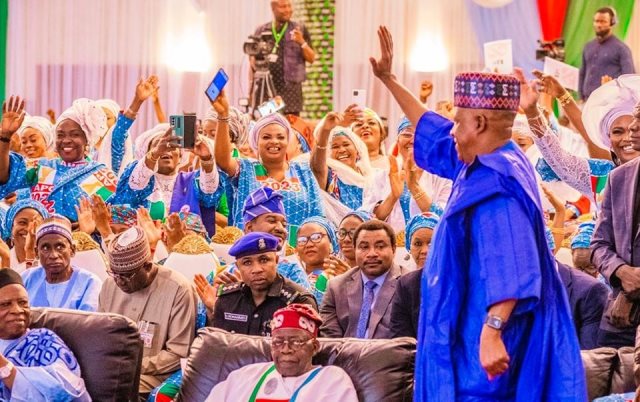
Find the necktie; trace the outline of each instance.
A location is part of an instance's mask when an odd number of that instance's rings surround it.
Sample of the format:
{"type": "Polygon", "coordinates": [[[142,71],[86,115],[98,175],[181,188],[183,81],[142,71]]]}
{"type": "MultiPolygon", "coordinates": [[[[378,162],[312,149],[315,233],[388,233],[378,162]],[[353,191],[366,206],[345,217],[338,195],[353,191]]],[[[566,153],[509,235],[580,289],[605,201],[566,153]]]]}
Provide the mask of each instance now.
{"type": "Polygon", "coordinates": [[[364,338],[367,330],[373,301],[374,297],[374,290],[377,285],[374,281],[367,281],[364,285],[363,301],[362,302],[360,314],[358,321],[356,336],[358,338],[364,338]]]}

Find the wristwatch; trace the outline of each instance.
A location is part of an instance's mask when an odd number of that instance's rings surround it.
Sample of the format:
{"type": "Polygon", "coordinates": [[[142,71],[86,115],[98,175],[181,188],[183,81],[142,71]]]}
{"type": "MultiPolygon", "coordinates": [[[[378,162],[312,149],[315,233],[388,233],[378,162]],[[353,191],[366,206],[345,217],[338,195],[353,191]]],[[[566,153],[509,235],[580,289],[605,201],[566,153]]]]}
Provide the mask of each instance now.
{"type": "Polygon", "coordinates": [[[502,330],[504,327],[506,323],[503,319],[497,316],[491,315],[487,315],[486,319],[485,320],[485,324],[489,327],[498,330],[502,330]]]}
{"type": "Polygon", "coordinates": [[[1,367],[0,368],[0,380],[8,378],[11,374],[14,368],[14,365],[10,362],[8,362],[5,366],[1,367]]]}

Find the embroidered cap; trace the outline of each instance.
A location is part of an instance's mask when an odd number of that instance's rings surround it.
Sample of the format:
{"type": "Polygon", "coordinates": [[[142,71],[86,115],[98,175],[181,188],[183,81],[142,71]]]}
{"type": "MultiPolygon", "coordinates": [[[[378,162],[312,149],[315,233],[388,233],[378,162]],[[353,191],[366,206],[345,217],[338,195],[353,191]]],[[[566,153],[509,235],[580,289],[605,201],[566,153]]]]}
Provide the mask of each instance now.
{"type": "Polygon", "coordinates": [[[243,221],[245,225],[249,222],[261,215],[269,213],[274,213],[286,216],[283,203],[282,201],[283,197],[280,193],[274,191],[268,187],[262,187],[249,194],[249,195],[245,202],[243,210],[243,221]]]}
{"type": "Polygon", "coordinates": [[[468,72],[458,74],[455,79],[454,88],[454,105],[457,107],[473,109],[504,110],[518,111],[520,96],[520,83],[516,77],[509,75],[490,73],[468,72]]]}
{"type": "Polygon", "coordinates": [[[107,253],[111,270],[119,273],[123,273],[135,271],[140,268],[143,264],[151,260],[151,253],[149,243],[144,232],[141,228],[134,226],[115,236],[113,240],[109,243],[107,253]]]}
{"type": "Polygon", "coordinates": [[[51,234],[58,234],[64,236],[72,245],[73,243],[72,236],[71,232],[72,232],[71,222],[65,217],[57,214],[54,214],[44,220],[41,225],[37,228],[35,241],[37,245],[41,238],[46,235],[51,234]]]}
{"type": "Polygon", "coordinates": [[[229,250],[229,254],[237,259],[245,256],[259,254],[266,252],[275,252],[280,250],[279,243],[279,239],[270,234],[262,232],[252,232],[245,235],[235,242],[229,250]]]}
{"type": "Polygon", "coordinates": [[[319,328],[322,323],[322,320],[318,313],[310,306],[306,304],[300,304],[294,303],[278,310],[274,314],[271,323],[271,329],[273,330],[291,328],[304,330],[314,337],[317,337],[319,328]]]}

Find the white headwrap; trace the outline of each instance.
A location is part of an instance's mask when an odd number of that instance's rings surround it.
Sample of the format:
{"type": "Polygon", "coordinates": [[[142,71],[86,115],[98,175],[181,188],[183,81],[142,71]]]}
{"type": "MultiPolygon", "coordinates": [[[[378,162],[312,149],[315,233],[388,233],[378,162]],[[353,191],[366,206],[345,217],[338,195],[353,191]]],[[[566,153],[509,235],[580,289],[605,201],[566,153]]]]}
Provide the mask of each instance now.
{"type": "Polygon", "coordinates": [[[117,118],[117,117],[120,112],[121,108],[119,104],[113,100],[111,99],[101,99],[96,101],[95,101],[98,106],[108,109],[113,115],[113,116],[117,118]]]}
{"type": "Polygon", "coordinates": [[[87,139],[88,143],[92,149],[95,144],[107,131],[106,115],[100,106],[95,102],[86,98],[81,98],[74,101],[71,107],[65,110],[58,118],[56,123],[55,130],[65,120],[71,120],[79,124],[87,139]]]}
{"type": "Polygon", "coordinates": [[[54,148],[55,137],[55,133],[53,125],[48,118],[43,117],[39,116],[25,116],[23,123],[18,130],[18,134],[21,139],[24,132],[27,128],[32,128],[38,131],[43,137],[46,147],[46,151],[52,151],[54,148]]]}
{"type": "MultiPolygon", "coordinates": [[[[228,122],[230,134],[232,134],[233,141],[238,147],[246,143],[249,132],[251,119],[249,115],[240,111],[234,107],[229,107],[229,120],[228,122]]],[[[217,121],[217,113],[212,107],[206,112],[204,120],[208,120],[217,121]]]]}
{"type": "Polygon", "coordinates": [[[146,131],[139,135],[135,142],[135,158],[138,160],[143,159],[148,151],[151,143],[154,139],[164,134],[170,127],[169,123],[160,123],[151,129],[146,131]]]}
{"type": "Polygon", "coordinates": [[[621,116],[632,115],[635,105],[640,99],[640,75],[632,74],[627,74],[606,83],[595,90],[589,97],[582,111],[582,117],[583,123],[588,134],[592,141],[601,148],[608,149],[611,147],[609,132],[614,121],[621,116]]]}
{"type": "Polygon", "coordinates": [[[527,118],[524,114],[517,114],[512,127],[512,132],[516,132],[520,134],[525,135],[533,139],[534,135],[529,126],[527,118]]]}
{"type": "Polygon", "coordinates": [[[258,153],[258,138],[261,130],[268,125],[272,124],[276,124],[286,129],[288,136],[288,142],[290,142],[295,134],[288,121],[284,116],[278,113],[273,113],[258,120],[254,126],[250,129],[248,141],[250,146],[254,152],[258,153]]]}

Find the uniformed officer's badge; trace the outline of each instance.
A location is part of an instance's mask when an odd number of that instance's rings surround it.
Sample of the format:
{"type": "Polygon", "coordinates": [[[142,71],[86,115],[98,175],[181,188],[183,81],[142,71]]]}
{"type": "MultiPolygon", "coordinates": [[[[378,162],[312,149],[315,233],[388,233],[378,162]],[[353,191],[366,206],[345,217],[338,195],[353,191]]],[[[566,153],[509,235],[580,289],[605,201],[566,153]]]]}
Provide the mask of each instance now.
{"type": "Polygon", "coordinates": [[[258,249],[261,251],[267,248],[265,240],[262,238],[258,240],[258,249]]]}
{"type": "Polygon", "coordinates": [[[276,389],[278,384],[277,383],[277,379],[275,378],[271,378],[265,385],[264,393],[268,395],[273,393],[276,389]]]}

